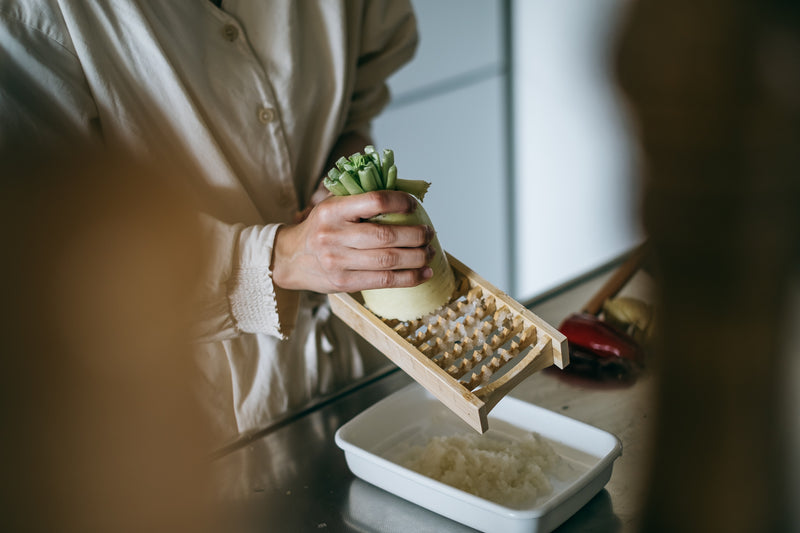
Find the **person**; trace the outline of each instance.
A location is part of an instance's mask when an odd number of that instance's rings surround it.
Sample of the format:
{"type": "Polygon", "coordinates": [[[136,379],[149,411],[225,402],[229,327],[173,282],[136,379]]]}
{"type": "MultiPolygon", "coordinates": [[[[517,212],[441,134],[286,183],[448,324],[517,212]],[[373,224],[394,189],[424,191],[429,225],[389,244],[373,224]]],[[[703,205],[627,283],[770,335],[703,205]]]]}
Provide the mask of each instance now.
{"type": "Polygon", "coordinates": [[[127,153],[152,164],[197,208],[203,229],[204,259],[194,309],[195,360],[200,369],[199,392],[221,441],[253,431],[364,374],[381,356],[366,352],[346,326],[332,317],[323,293],[418,284],[431,274],[427,264],[432,229],[422,226],[382,227],[362,221],[382,212],[407,212],[416,206],[410,196],[390,190],[349,198],[328,198],[319,184],[324,173],[339,156],[352,154],[371,142],[370,123],[389,101],[386,79],[414,56],[418,37],[414,13],[406,0],[325,0],[317,2],[235,0],[174,2],[119,0],[111,2],[40,0],[0,0],[0,150],[8,150],[19,135],[41,146],[89,145],[127,153]]]}
{"type": "Polygon", "coordinates": [[[800,350],[797,327],[800,310],[800,160],[797,155],[800,142],[800,3],[780,0],[763,0],[731,3],[660,0],[640,0],[632,4],[619,39],[616,73],[637,125],[647,173],[642,211],[657,280],[659,335],[654,347],[656,369],[655,412],[648,482],[638,530],[646,532],[775,532],[798,531],[797,492],[800,483],[797,379],[800,350]]]}

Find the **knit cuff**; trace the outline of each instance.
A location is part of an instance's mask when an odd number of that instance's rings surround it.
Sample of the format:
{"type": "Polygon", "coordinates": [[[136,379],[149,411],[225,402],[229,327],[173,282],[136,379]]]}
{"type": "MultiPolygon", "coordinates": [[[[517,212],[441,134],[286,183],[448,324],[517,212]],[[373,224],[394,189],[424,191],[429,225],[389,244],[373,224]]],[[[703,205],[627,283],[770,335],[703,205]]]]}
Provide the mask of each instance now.
{"type": "Polygon", "coordinates": [[[285,339],[294,328],[298,309],[298,292],[279,289],[273,284],[271,267],[274,241],[279,224],[249,227],[240,233],[234,268],[229,282],[228,295],[232,315],[239,330],[246,333],[263,333],[285,339]]]}

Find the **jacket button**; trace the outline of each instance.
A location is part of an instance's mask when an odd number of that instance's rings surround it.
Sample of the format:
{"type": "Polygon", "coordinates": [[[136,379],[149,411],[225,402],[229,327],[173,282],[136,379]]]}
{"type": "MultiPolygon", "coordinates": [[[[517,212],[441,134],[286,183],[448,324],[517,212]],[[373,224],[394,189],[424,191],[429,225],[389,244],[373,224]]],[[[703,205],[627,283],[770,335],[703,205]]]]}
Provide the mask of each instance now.
{"type": "Polygon", "coordinates": [[[231,24],[228,24],[223,27],[222,35],[227,41],[231,42],[235,41],[238,37],[239,31],[237,27],[231,24]]]}
{"type": "Polygon", "coordinates": [[[274,120],[275,118],[275,113],[273,109],[268,107],[263,106],[258,109],[257,113],[258,119],[261,123],[266,124],[274,120]]]}

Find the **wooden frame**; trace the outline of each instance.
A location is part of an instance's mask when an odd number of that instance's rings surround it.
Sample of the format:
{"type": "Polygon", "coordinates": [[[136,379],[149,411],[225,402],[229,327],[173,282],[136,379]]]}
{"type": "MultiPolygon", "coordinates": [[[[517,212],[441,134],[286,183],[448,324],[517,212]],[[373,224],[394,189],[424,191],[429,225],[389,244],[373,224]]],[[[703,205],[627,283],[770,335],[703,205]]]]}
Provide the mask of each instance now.
{"type": "Polygon", "coordinates": [[[365,308],[359,294],[340,293],[328,295],[333,312],[480,434],[488,429],[487,415],[500,399],[528,376],[553,364],[563,369],[569,362],[569,351],[566,337],[512,298],[492,285],[448,253],[447,257],[456,277],[457,290],[449,304],[431,315],[412,322],[403,322],[381,319],[365,308]]]}

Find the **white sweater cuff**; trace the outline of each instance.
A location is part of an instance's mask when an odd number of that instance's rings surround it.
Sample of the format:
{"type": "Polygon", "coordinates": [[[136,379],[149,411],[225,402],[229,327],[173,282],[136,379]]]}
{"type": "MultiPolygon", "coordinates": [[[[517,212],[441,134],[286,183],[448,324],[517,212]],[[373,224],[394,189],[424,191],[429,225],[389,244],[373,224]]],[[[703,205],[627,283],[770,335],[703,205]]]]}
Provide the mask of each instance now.
{"type": "Polygon", "coordinates": [[[246,333],[264,333],[284,339],[290,334],[295,325],[298,306],[298,294],[294,291],[287,291],[274,286],[272,278],[272,259],[275,237],[280,224],[246,227],[240,233],[238,238],[236,260],[229,282],[228,295],[232,315],[239,330],[246,333]]]}

